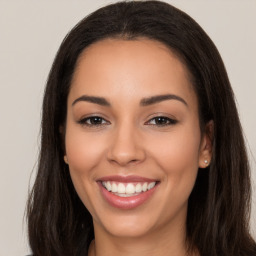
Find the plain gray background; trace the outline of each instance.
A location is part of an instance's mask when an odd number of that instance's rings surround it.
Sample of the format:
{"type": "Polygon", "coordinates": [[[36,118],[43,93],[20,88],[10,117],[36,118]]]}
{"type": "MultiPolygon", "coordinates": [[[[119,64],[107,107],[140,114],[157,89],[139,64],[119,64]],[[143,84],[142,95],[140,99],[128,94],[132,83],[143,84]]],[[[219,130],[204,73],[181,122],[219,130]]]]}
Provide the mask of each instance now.
{"type": "MultiPolygon", "coordinates": [[[[0,1],[0,87],[1,91],[0,98],[0,155],[1,163],[0,186],[0,256],[13,256],[24,255],[29,252],[26,236],[26,223],[22,223],[29,186],[29,180],[33,169],[35,170],[40,138],[39,134],[40,128],[41,103],[46,79],[56,52],[62,40],[68,31],[82,18],[99,7],[103,6],[111,1],[98,0],[82,1],[75,0],[43,1],[24,0],[0,1]]],[[[256,166],[255,162],[256,150],[256,136],[255,132],[256,122],[256,37],[256,0],[220,0],[214,1],[204,0],[168,1],[183,10],[193,17],[205,30],[215,43],[223,58],[237,99],[237,103],[248,146],[252,170],[253,189],[254,188],[251,224],[254,239],[256,237],[256,166]]],[[[33,183],[33,173],[30,181],[33,183]]]]}

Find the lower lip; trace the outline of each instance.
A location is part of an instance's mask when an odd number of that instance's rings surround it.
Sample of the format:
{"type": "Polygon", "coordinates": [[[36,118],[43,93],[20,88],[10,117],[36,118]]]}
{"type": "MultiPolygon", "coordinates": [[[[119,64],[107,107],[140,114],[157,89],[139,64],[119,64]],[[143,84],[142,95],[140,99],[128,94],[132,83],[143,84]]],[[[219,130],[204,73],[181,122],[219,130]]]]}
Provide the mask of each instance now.
{"type": "Polygon", "coordinates": [[[146,202],[149,198],[150,199],[155,191],[158,184],[157,184],[151,189],[145,192],[143,192],[138,195],[133,196],[129,197],[120,197],[116,195],[104,188],[101,182],[98,182],[101,192],[104,198],[111,206],[122,209],[131,209],[139,206],[146,202]]]}

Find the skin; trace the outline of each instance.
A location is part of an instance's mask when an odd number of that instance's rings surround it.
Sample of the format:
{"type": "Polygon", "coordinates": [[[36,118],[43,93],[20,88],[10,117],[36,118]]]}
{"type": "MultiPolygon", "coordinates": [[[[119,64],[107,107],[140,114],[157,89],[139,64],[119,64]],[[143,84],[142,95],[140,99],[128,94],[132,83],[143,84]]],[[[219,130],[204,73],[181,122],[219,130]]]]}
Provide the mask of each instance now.
{"type": "Polygon", "coordinates": [[[64,158],[69,167],[72,180],[80,198],[92,215],[95,232],[95,241],[90,245],[89,255],[121,255],[125,256],[162,255],[170,255],[177,256],[186,255],[185,237],[186,233],[185,227],[188,199],[193,188],[199,167],[206,167],[204,160],[210,162],[211,154],[211,144],[210,139],[206,132],[200,132],[197,97],[189,80],[186,68],[178,58],[164,45],[159,42],[146,39],[128,41],[116,39],[106,39],[89,46],[79,58],[69,93],[65,137],[66,154],[64,158]],[[150,199],[143,204],[135,208],[127,210],[116,208],[108,204],[102,196],[98,185],[96,181],[101,177],[110,175],[136,175],[160,181],[159,185],[150,199]],[[183,99],[186,103],[176,99],[169,99],[145,106],[141,106],[140,101],[144,98],[166,94],[173,94],[183,99]],[[109,107],[82,100],[73,102],[83,95],[102,97],[109,101],[109,107]],[[98,125],[91,125],[89,116],[97,116],[101,117],[98,125]],[[156,116],[168,117],[161,123],[156,123],[156,116]],[[169,121],[174,119],[176,123],[169,121]]]}

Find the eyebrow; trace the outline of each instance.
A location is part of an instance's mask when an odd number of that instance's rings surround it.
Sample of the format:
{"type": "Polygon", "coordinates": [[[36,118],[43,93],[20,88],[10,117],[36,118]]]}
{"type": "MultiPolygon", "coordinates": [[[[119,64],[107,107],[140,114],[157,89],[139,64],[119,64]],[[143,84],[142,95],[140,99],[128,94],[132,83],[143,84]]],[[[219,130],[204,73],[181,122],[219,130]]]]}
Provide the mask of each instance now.
{"type": "Polygon", "coordinates": [[[140,103],[141,106],[146,106],[154,104],[167,100],[177,100],[181,102],[185,105],[188,106],[187,102],[182,98],[179,96],[172,94],[163,94],[165,95],[160,95],[154,96],[147,98],[142,99],[140,103]]]}
{"type": "MultiPolygon", "coordinates": [[[[146,98],[143,98],[140,102],[140,106],[147,106],[155,104],[163,101],[170,100],[176,100],[181,102],[185,105],[188,106],[187,102],[182,98],[179,96],[172,94],[166,94],[162,95],[158,95],[146,98]]],[[[101,97],[94,96],[82,95],[82,96],[73,101],[72,106],[79,102],[84,101],[96,104],[103,106],[111,106],[111,105],[105,98],[101,97]]]]}
{"type": "Polygon", "coordinates": [[[93,103],[103,106],[110,106],[110,104],[105,98],[101,97],[92,96],[82,95],[82,96],[76,99],[72,104],[73,107],[77,102],[84,101],[93,103]]]}

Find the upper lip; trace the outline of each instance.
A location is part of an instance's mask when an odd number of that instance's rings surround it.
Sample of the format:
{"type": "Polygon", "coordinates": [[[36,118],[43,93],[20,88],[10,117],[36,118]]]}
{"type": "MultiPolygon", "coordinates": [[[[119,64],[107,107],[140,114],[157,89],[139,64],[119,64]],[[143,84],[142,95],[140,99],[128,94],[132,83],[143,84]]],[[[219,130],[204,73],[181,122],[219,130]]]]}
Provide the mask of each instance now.
{"type": "Polygon", "coordinates": [[[98,181],[113,181],[126,183],[131,182],[153,182],[157,181],[156,179],[152,179],[144,177],[133,175],[125,176],[117,175],[113,175],[111,176],[105,176],[98,179],[98,181]]]}

